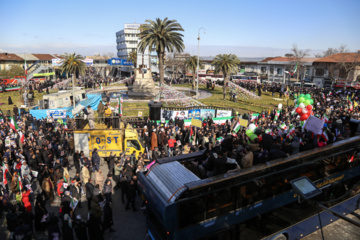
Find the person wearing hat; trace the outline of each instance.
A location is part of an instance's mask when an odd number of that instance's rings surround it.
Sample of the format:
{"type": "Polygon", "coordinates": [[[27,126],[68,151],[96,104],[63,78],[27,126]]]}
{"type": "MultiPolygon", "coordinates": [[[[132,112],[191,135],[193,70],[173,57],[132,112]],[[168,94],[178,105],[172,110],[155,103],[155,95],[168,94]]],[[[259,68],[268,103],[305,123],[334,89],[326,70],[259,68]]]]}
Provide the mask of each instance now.
{"type": "Polygon", "coordinates": [[[88,116],[89,125],[90,129],[95,129],[94,120],[94,112],[92,108],[91,109],[90,104],[87,108],[88,116]]]}
{"type": "Polygon", "coordinates": [[[109,106],[107,105],[105,105],[105,113],[104,111],[105,117],[105,123],[107,126],[107,128],[110,128],[111,122],[111,118],[112,112],[109,106]]]}

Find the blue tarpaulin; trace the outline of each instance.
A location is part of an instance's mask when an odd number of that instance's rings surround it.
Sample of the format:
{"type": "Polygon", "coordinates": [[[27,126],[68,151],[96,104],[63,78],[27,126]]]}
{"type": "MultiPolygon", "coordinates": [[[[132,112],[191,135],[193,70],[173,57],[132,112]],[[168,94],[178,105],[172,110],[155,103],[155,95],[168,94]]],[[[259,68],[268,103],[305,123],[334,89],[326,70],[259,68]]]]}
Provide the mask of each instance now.
{"type": "MultiPolygon", "coordinates": [[[[74,117],[72,113],[72,111],[74,107],[72,106],[70,107],[54,109],[48,109],[34,110],[30,110],[30,114],[37,119],[45,119],[47,116],[47,110],[66,110],[66,116],[68,116],[71,118],[73,118],[74,117]]],[[[102,98],[101,99],[101,94],[87,94],[87,99],[80,102],[76,105],[78,106],[79,104],[84,106],[86,107],[90,105],[93,110],[97,110],[97,108],[102,98]]]]}

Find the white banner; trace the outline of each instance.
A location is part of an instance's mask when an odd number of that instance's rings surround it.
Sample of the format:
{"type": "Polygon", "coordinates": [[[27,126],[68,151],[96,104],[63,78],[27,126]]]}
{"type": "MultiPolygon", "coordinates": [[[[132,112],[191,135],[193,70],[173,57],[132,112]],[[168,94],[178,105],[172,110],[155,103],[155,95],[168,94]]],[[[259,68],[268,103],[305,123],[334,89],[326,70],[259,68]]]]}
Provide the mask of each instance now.
{"type": "Polygon", "coordinates": [[[59,110],[47,110],[47,116],[50,117],[55,118],[53,119],[62,118],[66,118],[66,110],[62,110],[63,109],[59,110]]]}

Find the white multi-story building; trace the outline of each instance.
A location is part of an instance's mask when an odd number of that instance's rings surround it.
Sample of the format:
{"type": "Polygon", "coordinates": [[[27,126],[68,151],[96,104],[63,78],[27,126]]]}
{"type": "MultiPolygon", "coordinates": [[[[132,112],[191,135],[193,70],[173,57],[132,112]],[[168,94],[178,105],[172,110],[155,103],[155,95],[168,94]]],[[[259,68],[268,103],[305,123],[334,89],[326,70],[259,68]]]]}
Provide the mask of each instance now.
{"type": "MultiPolygon", "coordinates": [[[[140,32],[140,28],[141,24],[135,23],[130,24],[125,24],[123,30],[116,32],[117,56],[123,59],[127,59],[129,55],[132,51],[136,51],[138,48],[138,44],[139,40],[138,36],[140,32]]],[[[142,54],[138,51],[137,65],[142,65],[142,63],[148,67],[151,67],[151,71],[158,73],[158,69],[157,65],[158,65],[157,53],[151,48],[150,54],[148,49],[142,54]]],[[[121,71],[131,71],[129,67],[122,67],[121,71]]]]}

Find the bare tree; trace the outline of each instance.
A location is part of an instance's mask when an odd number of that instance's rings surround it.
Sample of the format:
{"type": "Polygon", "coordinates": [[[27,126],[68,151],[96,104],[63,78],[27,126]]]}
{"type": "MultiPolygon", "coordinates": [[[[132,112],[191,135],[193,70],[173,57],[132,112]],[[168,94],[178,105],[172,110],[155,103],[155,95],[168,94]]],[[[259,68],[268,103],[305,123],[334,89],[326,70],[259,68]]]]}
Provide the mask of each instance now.
{"type": "Polygon", "coordinates": [[[346,53],[350,51],[347,47],[346,45],[342,45],[338,48],[329,48],[321,54],[316,54],[315,57],[319,58],[323,58],[329,56],[339,53],[346,53]]]}
{"type": "Polygon", "coordinates": [[[305,63],[301,60],[309,55],[310,49],[300,50],[294,42],[292,49],[291,47],[291,52],[293,53],[294,63],[297,67],[296,69],[297,77],[297,81],[299,81],[299,78],[300,68],[306,68],[302,65],[305,63]]]}

